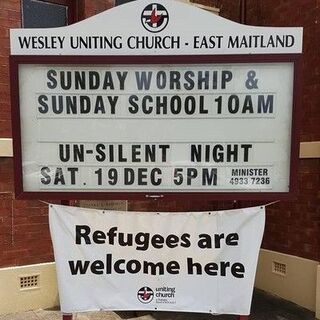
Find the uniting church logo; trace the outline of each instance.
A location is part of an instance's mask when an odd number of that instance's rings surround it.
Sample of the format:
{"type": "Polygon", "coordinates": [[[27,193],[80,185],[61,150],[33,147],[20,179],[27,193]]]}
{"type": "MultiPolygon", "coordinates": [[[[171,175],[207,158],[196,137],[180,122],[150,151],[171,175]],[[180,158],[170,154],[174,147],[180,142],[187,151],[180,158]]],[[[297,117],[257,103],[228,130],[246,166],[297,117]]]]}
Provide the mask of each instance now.
{"type": "Polygon", "coordinates": [[[160,4],[154,3],[152,3],[145,7],[141,15],[141,22],[145,29],[153,33],[156,33],[161,31],[165,29],[169,21],[169,16],[168,12],[164,6],[160,4]]]}
{"type": "Polygon", "coordinates": [[[139,289],[137,295],[139,301],[145,304],[149,303],[153,300],[154,294],[153,290],[151,288],[147,287],[143,287],[139,289]]]}

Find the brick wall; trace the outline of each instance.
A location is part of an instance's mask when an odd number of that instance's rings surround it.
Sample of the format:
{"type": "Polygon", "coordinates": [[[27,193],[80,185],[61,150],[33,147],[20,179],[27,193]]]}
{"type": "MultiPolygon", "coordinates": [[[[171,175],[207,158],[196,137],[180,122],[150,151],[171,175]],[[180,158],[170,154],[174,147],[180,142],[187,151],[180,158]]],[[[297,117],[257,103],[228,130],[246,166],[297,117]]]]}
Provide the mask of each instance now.
{"type": "MultiPolygon", "coordinates": [[[[296,0],[293,6],[292,1],[284,0],[271,0],[259,1],[247,0],[248,7],[247,18],[248,24],[268,26],[304,26],[304,45],[302,95],[302,125],[300,137],[301,141],[311,141],[320,140],[320,110],[319,106],[320,80],[320,54],[319,2],[308,0],[296,0]]],[[[299,167],[299,191],[297,201],[283,202],[267,208],[267,220],[263,246],[268,249],[316,260],[320,260],[320,159],[300,160],[299,167]]],[[[15,201],[13,191],[13,164],[11,158],[0,158],[0,267],[21,265],[42,262],[52,261],[53,257],[48,228],[47,206],[37,201],[15,201]]],[[[0,137],[11,137],[8,66],[9,44],[9,36],[8,27],[20,27],[20,0],[0,0],[0,137]]],[[[130,201],[129,210],[154,211],[178,211],[231,209],[235,206],[234,202],[194,201],[130,201]]],[[[220,15],[235,21],[239,21],[239,2],[232,0],[197,0],[197,2],[206,5],[214,5],[220,9],[220,15]]],[[[113,0],[80,0],[79,17],[88,17],[113,6],[113,0]]],[[[242,206],[253,205],[258,203],[241,202],[235,205],[242,206]]]]}
{"type": "Polygon", "coordinates": [[[21,26],[20,19],[20,0],[2,0],[0,3],[0,70],[0,137],[3,138],[7,137],[11,137],[11,121],[10,100],[9,71],[9,28],[18,28],[21,26]]]}
{"type": "Polygon", "coordinates": [[[13,169],[13,163],[12,158],[0,158],[0,248],[0,267],[23,265],[53,261],[53,257],[52,246],[49,232],[48,215],[47,205],[38,201],[28,201],[14,200],[13,169]]]}
{"type": "Polygon", "coordinates": [[[303,65],[302,84],[302,96],[301,133],[300,137],[301,141],[320,141],[320,108],[319,110],[320,89],[320,5],[319,1],[311,0],[297,0],[293,2],[286,0],[275,1],[273,0],[260,1],[248,0],[248,11],[247,20],[248,24],[252,24],[266,26],[300,26],[304,27],[303,48],[303,56],[302,61],[303,65]]]}
{"type": "MultiPolygon", "coordinates": [[[[301,122],[300,141],[320,141],[320,136],[320,59],[320,1],[308,0],[298,0],[294,1],[282,0],[276,1],[272,0],[260,1],[248,0],[247,4],[248,8],[247,20],[248,24],[267,26],[304,26],[302,69],[302,76],[301,122]]],[[[297,200],[290,202],[282,202],[268,209],[266,229],[263,246],[269,249],[316,260],[320,260],[320,159],[304,159],[299,161],[298,178],[299,188],[297,200]]]]}
{"type": "Polygon", "coordinates": [[[315,260],[320,260],[320,175],[320,159],[305,159],[300,161],[298,178],[299,182],[299,188],[297,200],[290,202],[281,202],[268,208],[267,213],[266,226],[263,245],[264,248],[280,252],[298,256],[315,260]]]}

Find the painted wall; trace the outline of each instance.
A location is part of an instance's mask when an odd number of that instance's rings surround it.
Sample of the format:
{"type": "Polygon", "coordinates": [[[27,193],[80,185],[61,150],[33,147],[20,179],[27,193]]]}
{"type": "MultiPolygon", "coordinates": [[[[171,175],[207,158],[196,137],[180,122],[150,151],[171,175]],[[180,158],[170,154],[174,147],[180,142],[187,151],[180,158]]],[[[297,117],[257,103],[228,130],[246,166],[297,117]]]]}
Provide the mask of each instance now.
{"type": "Polygon", "coordinates": [[[260,252],[255,285],[258,288],[293,302],[310,310],[316,311],[317,305],[315,297],[316,297],[317,287],[317,274],[318,262],[311,260],[263,249],[260,252]],[[281,266],[279,269],[279,263],[281,266]]]}
{"type": "Polygon", "coordinates": [[[10,268],[4,268],[0,269],[0,281],[1,285],[0,290],[0,314],[12,313],[21,311],[51,308],[59,305],[59,301],[55,267],[55,263],[47,263],[45,264],[41,264],[10,268]]]}

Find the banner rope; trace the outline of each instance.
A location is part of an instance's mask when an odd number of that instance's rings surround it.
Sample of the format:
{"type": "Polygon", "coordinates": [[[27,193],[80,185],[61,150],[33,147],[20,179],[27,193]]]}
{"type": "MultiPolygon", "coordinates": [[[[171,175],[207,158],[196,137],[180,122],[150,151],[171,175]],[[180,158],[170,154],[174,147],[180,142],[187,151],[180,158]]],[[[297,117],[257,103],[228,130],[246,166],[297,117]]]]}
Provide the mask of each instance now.
{"type": "Polygon", "coordinates": [[[280,200],[276,200],[278,201],[274,201],[269,203],[265,205],[264,206],[264,207],[271,206],[272,205],[280,202],[280,200]]]}
{"type": "Polygon", "coordinates": [[[37,200],[40,202],[46,204],[50,206],[52,204],[45,201],[41,200],[37,200]]]}

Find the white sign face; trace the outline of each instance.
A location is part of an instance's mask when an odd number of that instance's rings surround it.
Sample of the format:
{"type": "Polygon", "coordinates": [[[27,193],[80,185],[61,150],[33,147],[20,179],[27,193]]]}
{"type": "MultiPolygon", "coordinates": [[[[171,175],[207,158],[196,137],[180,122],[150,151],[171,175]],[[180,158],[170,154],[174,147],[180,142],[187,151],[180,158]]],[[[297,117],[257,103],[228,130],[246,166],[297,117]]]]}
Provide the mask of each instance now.
{"type": "Polygon", "coordinates": [[[102,211],[53,205],[49,205],[50,227],[55,253],[61,310],[66,313],[100,310],[140,310],[181,311],[249,315],[258,255],[263,233],[265,216],[264,207],[259,207],[227,211],[186,213],[154,213],[102,211]]]}
{"type": "Polygon", "coordinates": [[[57,192],[62,191],[93,192],[210,192],[289,192],[293,79],[293,63],[274,63],[237,63],[233,64],[135,65],[20,65],[19,71],[23,180],[23,190],[30,192],[57,192]]]}

